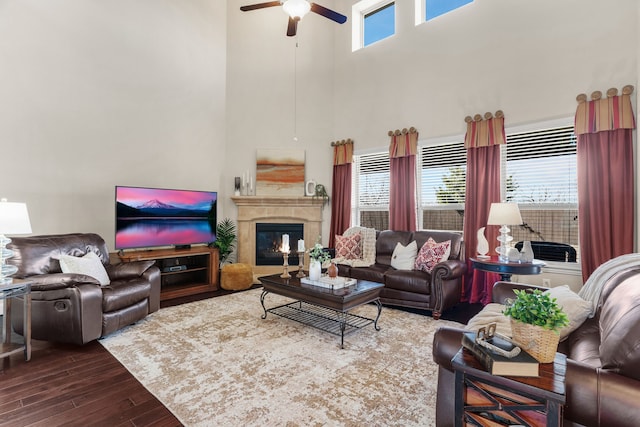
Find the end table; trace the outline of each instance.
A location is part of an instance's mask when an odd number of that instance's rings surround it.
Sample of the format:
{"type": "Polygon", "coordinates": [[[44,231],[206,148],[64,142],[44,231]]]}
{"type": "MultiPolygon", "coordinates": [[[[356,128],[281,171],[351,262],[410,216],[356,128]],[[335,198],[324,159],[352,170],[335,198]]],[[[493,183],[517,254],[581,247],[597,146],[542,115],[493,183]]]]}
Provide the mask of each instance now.
{"type": "Polygon", "coordinates": [[[451,361],[455,374],[455,426],[474,425],[507,425],[560,427],[562,423],[565,394],[566,356],[558,352],[553,363],[540,363],[539,377],[518,377],[496,376],[487,373],[469,350],[461,348],[451,361]]]}
{"type": "Polygon", "coordinates": [[[0,299],[4,300],[3,321],[3,339],[0,345],[0,359],[19,352],[24,351],[25,360],[29,361],[31,357],[31,282],[15,279],[11,284],[0,285],[0,299]],[[11,309],[12,299],[19,296],[23,296],[23,334],[24,342],[21,344],[12,343],[11,309]]]}

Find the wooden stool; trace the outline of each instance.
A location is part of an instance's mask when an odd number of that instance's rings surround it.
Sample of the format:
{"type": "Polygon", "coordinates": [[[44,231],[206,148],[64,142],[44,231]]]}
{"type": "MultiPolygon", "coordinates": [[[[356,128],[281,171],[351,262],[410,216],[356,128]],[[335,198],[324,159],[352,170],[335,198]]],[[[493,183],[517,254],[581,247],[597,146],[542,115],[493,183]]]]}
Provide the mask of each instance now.
{"type": "Polygon", "coordinates": [[[253,285],[253,273],[250,265],[242,263],[238,263],[234,264],[227,264],[222,267],[221,274],[221,281],[220,285],[222,289],[229,290],[245,290],[249,288],[253,285]]]}

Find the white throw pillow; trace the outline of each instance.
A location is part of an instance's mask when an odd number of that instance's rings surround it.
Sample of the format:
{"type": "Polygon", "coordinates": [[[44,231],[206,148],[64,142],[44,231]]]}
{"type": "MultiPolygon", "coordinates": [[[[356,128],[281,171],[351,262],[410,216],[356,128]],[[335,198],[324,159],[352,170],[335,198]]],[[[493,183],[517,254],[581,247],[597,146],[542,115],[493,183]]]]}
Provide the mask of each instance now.
{"type": "Polygon", "coordinates": [[[554,287],[544,292],[548,293],[551,298],[556,298],[556,301],[566,314],[569,319],[569,324],[560,330],[560,339],[563,340],[583,323],[592,312],[593,308],[591,301],[585,300],[570,289],[568,285],[564,285],[560,286],[554,287]]]}
{"type": "Polygon", "coordinates": [[[398,242],[393,252],[391,259],[391,266],[398,270],[413,270],[414,265],[417,254],[417,245],[416,241],[413,241],[406,246],[406,247],[398,242]]]}
{"type": "Polygon", "coordinates": [[[110,280],[105,268],[97,254],[93,252],[89,252],[82,257],[77,257],[69,255],[64,255],[60,256],[59,260],[62,272],[67,273],[82,274],[93,277],[100,282],[102,286],[108,285],[110,280]]]}

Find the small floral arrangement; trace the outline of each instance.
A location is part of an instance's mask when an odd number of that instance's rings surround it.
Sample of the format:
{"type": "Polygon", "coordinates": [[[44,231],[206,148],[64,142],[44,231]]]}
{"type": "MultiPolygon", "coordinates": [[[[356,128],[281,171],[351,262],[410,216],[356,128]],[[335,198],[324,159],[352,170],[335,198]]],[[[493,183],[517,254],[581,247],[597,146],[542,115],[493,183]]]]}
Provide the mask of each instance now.
{"type": "Polygon", "coordinates": [[[316,243],[309,251],[309,255],[311,259],[320,262],[320,264],[324,264],[326,262],[330,260],[330,254],[327,252],[323,250],[323,246],[319,243],[316,243]]]}

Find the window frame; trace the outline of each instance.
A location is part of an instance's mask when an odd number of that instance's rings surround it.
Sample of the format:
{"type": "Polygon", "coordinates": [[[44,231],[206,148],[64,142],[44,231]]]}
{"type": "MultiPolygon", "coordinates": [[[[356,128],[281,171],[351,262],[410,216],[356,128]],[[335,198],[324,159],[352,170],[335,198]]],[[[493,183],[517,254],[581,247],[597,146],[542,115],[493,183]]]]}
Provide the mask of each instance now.
{"type": "Polygon", "coordinates": [[[365,46],[364,43],[364,22],[365,16],[369,15],[390,6],[392,4],[397,5],[396,0],[361,0],[352,6],[352,52],[371,46],[396,34],[397,30],[397,21],[395,12],[394,14],[394,33],[389,36],[371,43],[365,46]]]}

